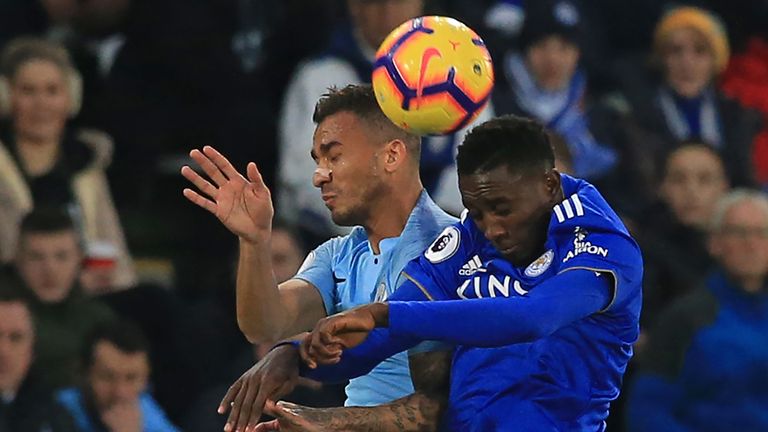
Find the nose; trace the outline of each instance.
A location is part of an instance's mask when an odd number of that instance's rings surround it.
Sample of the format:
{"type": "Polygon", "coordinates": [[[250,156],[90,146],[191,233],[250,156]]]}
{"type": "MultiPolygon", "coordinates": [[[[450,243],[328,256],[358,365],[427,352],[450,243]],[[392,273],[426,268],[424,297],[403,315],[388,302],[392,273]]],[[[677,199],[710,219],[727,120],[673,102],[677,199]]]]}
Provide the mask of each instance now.
{"type": "Polygon", "coordinates": [[[121,382],[117,383],[114,388],[113,396],[116,401],[121,402],[130,402],[137,396],[136,391],[134,387],[131,383],[126,380],[121,380],[121,382]]]}
{"type": "Polygon", "coordinates": [[[496,221],[491,217],[486,217],[482,222],[482,230],[486,238],[492,242],[500,238],[504,235],[505,231],[501,224],[496,221]]]}
{"type": "Polygon", "coordinates": [[[332,169],[325,168],[318,166],[315,170],[313,176],[313,185],[318,188],[322,187],[326,183],[331,182],[332,169]]]}

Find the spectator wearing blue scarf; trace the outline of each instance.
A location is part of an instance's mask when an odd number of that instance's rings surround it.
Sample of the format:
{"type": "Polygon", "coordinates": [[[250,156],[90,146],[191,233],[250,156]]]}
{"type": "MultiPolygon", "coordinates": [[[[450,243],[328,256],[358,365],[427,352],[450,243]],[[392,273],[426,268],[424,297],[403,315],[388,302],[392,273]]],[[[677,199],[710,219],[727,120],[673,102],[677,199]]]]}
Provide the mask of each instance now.
{"type": "Polygon", "coordinates": [[[589,129],[589,119],[584,107],[587,90],[587,81],[585,73],[579,66],[582,47],[584,23],[582,13],[577,4],[570,0],[547,0],[526,3],[525,19],[519,39],[520,50],[508,50],[496,65],[499,70],[493,101],[495,111],[500,114],[517,114],[535,118],[563,137],[572,156],[575,175],[593,180],[600,179],[612,171],[617,164],[618,156],[615,150],[599,142],[589,129]]]}

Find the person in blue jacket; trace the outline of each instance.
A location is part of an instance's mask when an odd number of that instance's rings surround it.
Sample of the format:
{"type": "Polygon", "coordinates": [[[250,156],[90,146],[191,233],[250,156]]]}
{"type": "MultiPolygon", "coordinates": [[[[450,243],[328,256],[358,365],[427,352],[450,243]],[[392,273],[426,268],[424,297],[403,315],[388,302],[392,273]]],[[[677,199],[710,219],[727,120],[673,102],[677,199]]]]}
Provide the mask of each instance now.
{"type": "Polygon", "coordinates": [[[704,432],[725,431],[768,431],[768,311],[768,292],[765,285],[768,272],[768,198],[762,192],[735,190],[721,199],[714,213],[709,243],[710,252],[719,265],[710,274],[703,287],[674,302],[663,312],[648,338],[648,344],[639,360],[638,370],[629,387],[628,412],[628,431],[704,432]]]}
{"type": "Polygon", "coordinates": [[[74,420],[77,430],[83,432],[122,431],[167,432],[176,432],[180,429],[171,423],[163,410],[148,392],[150,370],[148,344],[139,328],[130,322],[120,321],[112,321],[97,327],[90,336],[83,353],[83,363],[86,369],[85,380],[82,386],[62,389],[57,394],[58,401],[69,413],[74,420]]]}

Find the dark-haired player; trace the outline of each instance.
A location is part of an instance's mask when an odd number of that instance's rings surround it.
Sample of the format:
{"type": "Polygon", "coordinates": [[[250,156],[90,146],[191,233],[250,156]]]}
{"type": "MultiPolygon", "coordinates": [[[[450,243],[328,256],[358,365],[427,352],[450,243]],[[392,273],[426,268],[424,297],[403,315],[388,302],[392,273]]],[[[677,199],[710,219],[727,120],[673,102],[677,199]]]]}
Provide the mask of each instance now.
{"type": "Polygon", "coordinates": [[[556,172],[551,146],[540,124],[512,116],[491,120],[470,131],[458,153],[459,185],[467,212],[462,221],[445,229],[421,257],[411,262],[403,272],[406,281],[387,302],[367,305],[321,320],[300,348],[307,363],[338,363],[307,371],[306,375],[326,380],[363,373],[381,359],[427,339],[456,344],[451,373],[450,398],[445,427],[457,431],[517,430],[524,431],[604,431],[610,402],[618,396],[623,374],[637,337],[641,298],[642,259],[635,241],[596,189],[587,182],[556,172]],[[411,299],[420,294],[423,301],[395,301],[401,296],[411,299]]]}

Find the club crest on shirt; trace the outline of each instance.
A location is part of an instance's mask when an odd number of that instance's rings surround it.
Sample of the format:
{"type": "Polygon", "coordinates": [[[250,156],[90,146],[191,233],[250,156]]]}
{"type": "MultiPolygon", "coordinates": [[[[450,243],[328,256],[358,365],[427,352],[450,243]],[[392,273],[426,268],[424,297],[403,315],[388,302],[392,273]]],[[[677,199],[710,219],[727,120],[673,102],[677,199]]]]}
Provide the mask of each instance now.
{"type": "Polygon", "coordinates": [[[550,266],[554,257],[554,253],[552,249],[548,250],[541,256],[533,262],[525,269],[524,274],[530,277],[535,277],[539,276],[545,272],[550,266]]]}
{"type": "Polygon", "coordinates": [[[438,263],[446,260],[455,254],[458,249],[460,240],[460,232],[456,227],[450,226],[445,229],[427,249],[423,255],[432,263],[438,263]]]}

